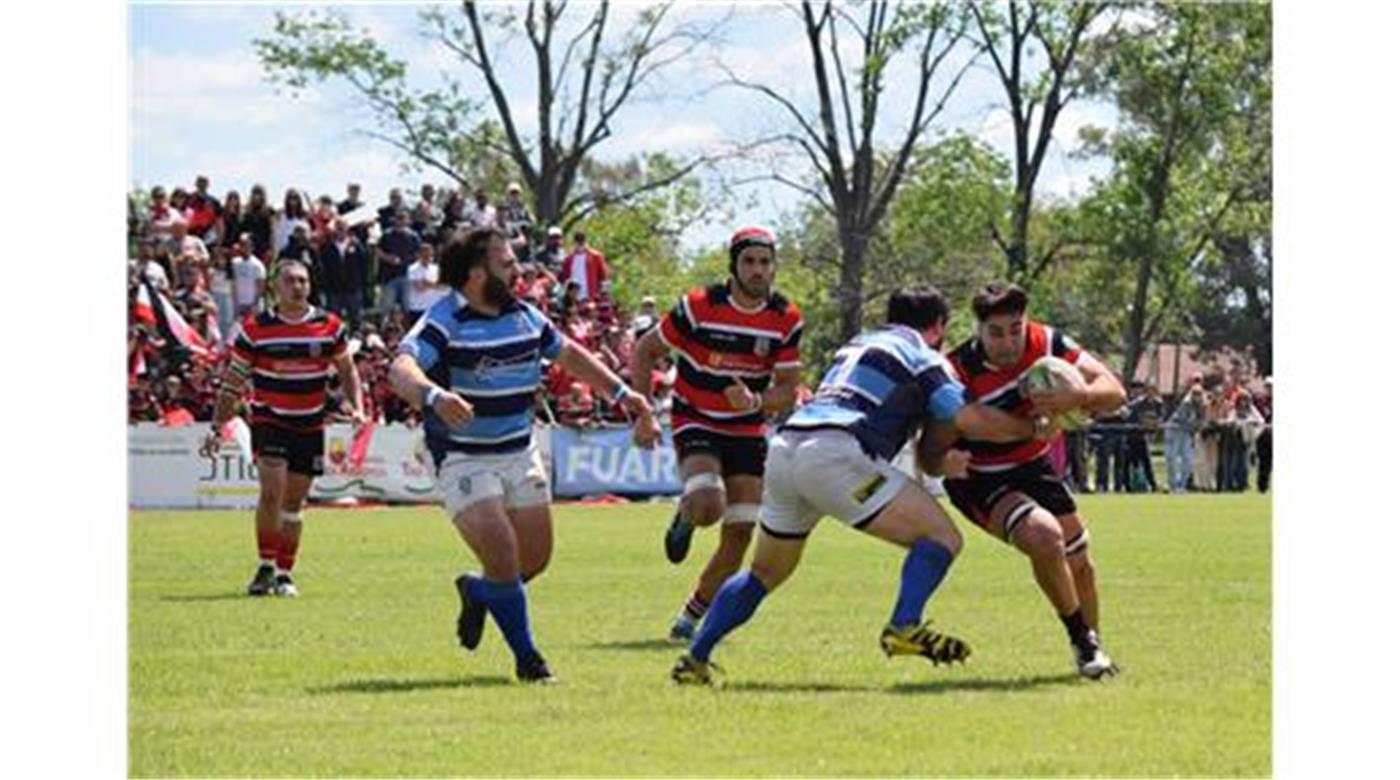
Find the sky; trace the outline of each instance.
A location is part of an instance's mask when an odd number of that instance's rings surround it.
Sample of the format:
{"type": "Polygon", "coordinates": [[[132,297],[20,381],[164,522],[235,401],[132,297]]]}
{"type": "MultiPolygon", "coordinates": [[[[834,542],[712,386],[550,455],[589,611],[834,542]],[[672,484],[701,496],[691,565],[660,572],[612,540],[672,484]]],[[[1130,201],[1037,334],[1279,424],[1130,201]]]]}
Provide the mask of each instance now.
{"type": "MultiPolygon", "coordinates": [[[[360,182],[370,203],[384,202],[390,187],[448,183],[436,170],[404,171],[406,156],[363,134],[373,123],[346,87],[327,81],[293,95],[265,80],[252,40],[271,35],[276,13],[303,13],[314,7],[345,13],[355,28],[367,30],[390,54],[407,62],[410,84],[430,88],[451,72],[469,93],[486,100],[485,87],[471,68],[422,35],[421,2],[344,4],[134,4],[129,7],[129,178],[132,186],[190,186],[196,174],[209,175],[216,195],[262,183],[277,203],[288,186],[341,198],[347,181],[360,182]]],[[[782,4],[680,4],[672,13],[676,23],[708,24],[732,12],[720,43],[658,74],[639,103],[623,110],[596,156],[610,162],[655,149],[684,155],[717,150],[788,128],[785,114],[768,99],[747,90],[716,86],[725,78],[720,62],[746,80],[768,84],[803,107],[814,106],[815,91],[800,20],[782,4]]],[[[968,69],[927,139],[958,130],[977,136],[1011,157],[1011,121],[989,60],[983,59],[968,69]]],[[[1086,192],[1093,177],[1106,174],[1107,162],[1071,159],[1079,129],[1087,124],[1112,125],[1112,106],[1082,101],[1070,104],[1062,114],[1038,187],[1041,195],[1069,197],[1086,192]]],[[[502,74],[523,131],[534,128],[533,68],[522,38],[503,47],[502,74]]],[[[774,182],[755,182],[741,186],[738,221],[773,224],[800,203],[800,194],[774,182]]],[[[913,88],[903,64],[891,73],[879,120],[890,140],[905,122],[913,88]]],[[[733,226],[707,221],[692,228],[682,241],[693,248],[722,241],[733,226]]],[[[934,85],[940,91],[972,51],[960,44],[934,85]]],[[[614,36],[623,34],[642,5],[622,4],[615,11],[614,36]]],[[[752,164],[759,173],[767,165],[782,165],[796,179],[804,173],[800,159],[752,164]]],[[[710,175],[751,179],[750,171],[731,166],[710,175]]],[[[443,10],[460,14],[455,3],[443,10]]]]}

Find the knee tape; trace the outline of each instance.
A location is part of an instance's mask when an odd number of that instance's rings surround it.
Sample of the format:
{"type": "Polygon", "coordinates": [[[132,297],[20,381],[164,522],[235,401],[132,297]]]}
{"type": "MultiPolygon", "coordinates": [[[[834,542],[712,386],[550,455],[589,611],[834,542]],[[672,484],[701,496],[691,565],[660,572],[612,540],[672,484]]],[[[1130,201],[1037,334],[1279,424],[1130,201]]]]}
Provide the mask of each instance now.
{"type": "Polygon", "coordinates": [[[302,523],[302,513],[299,511],[280,511],[280,520],[284,523],[302,523]]]}
{"type": "Polygon", "coordinates": [[[1089,532],[1087,527],[1082,529],[1079,533],[1065,542],[1065,551],[1066,557],[1082,554],[1087,550],[1090,538],[1089,532]]]}
{"type": "Polygon", "coordinates": [[[758,522],[760,515],[761,505],[752,503],[738,503],[727,505],[723,520],[726,525],[752,525],[758,522]]]}
{"type": "Polygon", "coordinates": [[[725,489],[723,479],[719,474],[712,472],[702,472],[691,476],[686,479],[683,490],[683,497],[698,491],[708,489],[715,489],[724,495],[725,489]]]}

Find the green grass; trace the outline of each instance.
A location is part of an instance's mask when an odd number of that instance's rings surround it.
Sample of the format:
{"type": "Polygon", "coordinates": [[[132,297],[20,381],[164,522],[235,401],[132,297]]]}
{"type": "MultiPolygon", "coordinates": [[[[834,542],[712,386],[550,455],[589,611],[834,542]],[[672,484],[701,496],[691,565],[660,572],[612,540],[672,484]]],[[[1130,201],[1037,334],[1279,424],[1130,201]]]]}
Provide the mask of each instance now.
{"type": "Polygon", "coordinates": [[[932,617],[974,643],[975,655],[965,667],[935,670],[917,659],[886,660],[875,641],[894,598],[900,551],[827,520],[814,535],[800,571],[714,654],[729,673],[721,691],[673,687],[666,675],[677,651],[659,641],[714,541],[702,531],[686,566],[671,567],[660,552],[669,506],[556,507],[557,550],[549,573],[529,588],[536,637],[562,681],[552,689],[515,685],[509,652],[493,626],[474,655],[456,647],[454,575],[473,561],[437,508],[308,512],[298,576],[303,596],[292,601],[241,597],[255,550],[250,512],[137,512],[130,516],[130,772],[137,776],[449,776],[1190,775],[1261,776],[1271,772],[1270,499],[1247,495],[1084,497],[1099,566],[1106,644],[1125,671],[1121,677],[1098,685],[1073,678],[1063,630],[1036,589],[1024,558],[965,524],[966,551],[933,601],[932,617]]]}

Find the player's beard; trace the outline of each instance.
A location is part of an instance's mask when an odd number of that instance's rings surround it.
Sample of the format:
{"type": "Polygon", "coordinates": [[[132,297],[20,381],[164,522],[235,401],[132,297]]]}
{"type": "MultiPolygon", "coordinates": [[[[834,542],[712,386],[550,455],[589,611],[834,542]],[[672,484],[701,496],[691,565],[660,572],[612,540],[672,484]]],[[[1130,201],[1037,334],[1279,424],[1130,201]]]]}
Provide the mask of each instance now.
{"type": "Polygon", "coordinates": [[[745,295],[756,300],[765,301],[768,299],[771,286],[769,282],[760,278],[758,279],[747,281],[736,276],[736,281],[745,295]]]}
{"type": "Polygon", "coordinates": [[[513,293],[509,285],[498,277],[491,274],[488,278],[483,292],[488,302],[493,306],[502,307],[506,306],[515,300],[513,293]]]}

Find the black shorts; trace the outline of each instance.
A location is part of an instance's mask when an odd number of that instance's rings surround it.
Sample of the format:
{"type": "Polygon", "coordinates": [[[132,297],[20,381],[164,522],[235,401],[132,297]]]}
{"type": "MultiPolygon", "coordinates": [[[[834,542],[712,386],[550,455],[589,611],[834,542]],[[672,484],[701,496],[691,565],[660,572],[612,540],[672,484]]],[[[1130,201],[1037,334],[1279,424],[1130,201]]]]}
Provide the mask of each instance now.
{"type": "Polygon", "coordinates": [[[683,463],[690,456],[700,454],[712,456],[718,460],[721,465],[720,476],[725,477],[740,475],[749,475],[762,478],[764,474],[764,465],[767,453],[767,439],[762,436],[733,436],[692,427],[675,434],[673,440],[679,463],[683,463]]]}
{"type": "Polygon", "coordinates": [[[255,456],[279,458],[287,461],[289,471],[313,477],[323,475],[325,436],[322,430],[299,432],[272,425],[253,425],[252,430],[252,445],[255,456]]]}
{"type": "Polygon", "coordinates": [[[1022,493],[1042,508],[1058,517],[1077,513],[1077,505],[1062,479],[1056,474],[1048,457],[1042,457],[1030,462],[1005,471],[988,473],[969,470],[968,479],[945,479],[944,486],[949,498],[962,514],[985,530],[992,532],[991,512],[994,505],[1005,495],[1012,492],[1022,493]]]}

